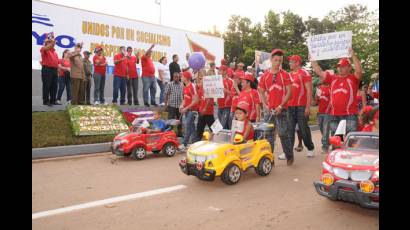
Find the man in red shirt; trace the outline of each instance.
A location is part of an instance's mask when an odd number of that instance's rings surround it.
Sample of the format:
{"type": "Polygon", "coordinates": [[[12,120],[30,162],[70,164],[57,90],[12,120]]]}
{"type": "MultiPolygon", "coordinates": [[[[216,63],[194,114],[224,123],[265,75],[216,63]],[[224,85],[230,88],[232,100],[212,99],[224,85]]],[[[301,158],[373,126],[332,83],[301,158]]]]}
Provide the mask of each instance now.
{"type": "Polygon", "coordinates": [[[94,104],[97,105],[101,103],[101,104],[105,104],[104,92],[106,76],[106,68],[107,64],[106,59],[103,54],[103,49],[101,46],[97,46],[95,50],[93,52],[97,54],[93,57],[94,71],[94,104]]]}
{"type": "Polygon", "coordinates": [[[248,113],[248,117],[251,122],[259,122],[260,120],[261,101],[257,90],[251,88],[251,83],[254,82],[254,78],[252,74],[246,74],[241,76],[241,80],[242,90],[238,97],[238,101],[247,101],[249,105],[250,110],[248,113]]]}
{"type": "Polygon", "coordinates": [[[212,132],[211,125],[215,122],[214,115],[214,102],[213,98],[205,98],[203,86],[203,78],[205,74],[205,70],[201,69],[198,73],[196,80],[198,97],[199,101],[199,116],[196,131],[197,129],[197,137],[196,141],[201,141],[205,126],[208,125],[212,132]]]}
{"type": "Polygon", "coordinates": [[[322,153],[325,154],[327,153],[329,145],[329,121],[330,103],[329,105],[330,99],[330,89],[328,84],[320,84],[318,88],[316,90],[316,94],[315,98],[319,106],[317,116],[317,118],[320,130],[322,136],[321,140],[322,144],[322,153]]]}
{"type": "Polygon", "coordinates": [[[127,99],[128,105],[132,105],[132,100],[134,101],[134,105],[139,105],[138,96],[138,77],[136,64],[140,63],[139,62],[139,53],[137,53],[136,56],[133,56],[132,53],[133,50],[131,46],[127,47],[127,71],[128,69],[127,76],[127,99]]]}
{"type": "Polygon", "coordinates": [[[236,71],[235,69],[235,74],[244,75],[245,73],[243,69],[244,67],[244,63],[240,62],[241,63],[238,63],[236,71]]]}
{"type": "Polygon", "coordinates": [[[222,75],[224,88],[224,98],[219,98],[217,99],[218,109],[218,118],[220,122],[224,129],[230,129],[231,124],[230,121],[230,112],[232,104],[231,88],[233,87],[233,83],[232,79],[228,78],[227,73],[227,66],[223,65],[218,70],[220,75],[222,75]]]}
{"type": "Polygon", "coordinates": [[[127,59],[124,46],[120,46],[120,52],[114,56],[114,66],[113,95],[113,99],[112,103],[117,104],[118,94],[120,90],[120,105],[124,105],[125,103],[125,97],[127,81],[127,59]]]}
{"type": "Polygon", "coordinates": [[[311,135],[311,131],[308,124],[308,118],[310,114],[310,109],[312,94],[312,78],[309,72],[301,68],[302,60],[299,55],[292,55],[288,57],[290,69],[290,76],[292,84],[291,87],[292,96],[288,103],[288,113],[290,125],[290,133],[292,144],[294,147],[295,137],[295,129],[297,124],[304,143],[308,150],[306,155],[309,157],[313,157],[314,144],[313,144],[311,135]]]}
{"type": "Polygon", "coordinates": [[[56,101],[57,92],[58,78],[58,67],[59,61],[58,56],[54,48],[55,44],[54,36],[48,36],[45,40],[44,45],[40,50],[41,56],[41,62],[42,68],[41,72],[42,80],[42,91],[43,105],[51,106],[60,104],[56,101]]]}
{"type": "Polygon", "coordinates": [[[330,104],[331,108],[330,115],[330,129],[332,137],[335,133],[338,125],[341,120],[346,120],[346,134],[352,131],[356,131],[358,123],[358,105],[357,100],[355,100],[360,82],[362,78],[362,70],[360,61],[356,56],[353,50],[350,47],[349,52],[351,57],[352,57],[355,69],[353,74],[351,73],[352,69],[351,63],[348,58],[341,58],[337,65],[338,74],[332,74],[328,71],[323,71],[315,60],[311,60],[312,67],[323,83],[326,83],[330,85],[330,104]]]}
{"type": "Polygon", "coordinates": [[[150,105],[148,101],[149,100],[149,96],[148,95],[150,94],[151,101],[151,105],[156,106],[157,106],[156,102],[155,101],[156,89],[155,68],[153,62],[151,58],[152,50],[156,44],[152,44],[151,46],[145,53],[141,58],[142,73],[141,76],[142,81],[143,85],[143,98],[145,106],[149,107],[150,105]]]}
{"type": "Polygon", "coordinates": [[[184,137],[183,144],[184,146],[183,151],[188,145],[190,143],[196,139],[195,136],[196,135],[195,126],[194,122],[197,115],[198,111],[199,100],[196,86],[191,82],[192,74],[188,71],[184,71],[182,74],[182,79],[181,79],[185,86],[183,90],[183,100],[179,109],[181,114],[184,116],[183,122],[184,130],[184,137]]]}
{"type": "MultiPolygon", "coordinates": [[[[258,87],[263,104],[266,110],[270,111],[271,114],[267,122],[274,123],[275,129],[278,128],[278,133],[281,141],[282,147],[287,159],[287,165],[292,165],[294,161],[293,147],[290,135],[290,127],[288,117],[287,104],[291,96],[291,82],[289,74],[280,67],[283,61],[284,52],[278,48],[271,51],[271,69],[265,71],[265,73],[261,76],[258,87]],[[265,96],[265,91],[268,95],[268,101],[265,96]]],[[[274,143],[271,142],[272,152],[274,149],[274,143]]]]}

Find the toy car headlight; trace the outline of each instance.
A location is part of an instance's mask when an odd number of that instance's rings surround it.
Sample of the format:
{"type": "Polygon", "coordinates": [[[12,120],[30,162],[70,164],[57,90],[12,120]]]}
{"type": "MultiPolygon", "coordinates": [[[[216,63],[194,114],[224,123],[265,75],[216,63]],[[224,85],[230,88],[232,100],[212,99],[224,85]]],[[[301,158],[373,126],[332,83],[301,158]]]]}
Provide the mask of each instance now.
{"type": "Polygon", "coordinates": [[[322,163],[323,168],[327,170],[328,171],[333,173],[333,169],[332,166],[331,166],[325,162],[322,163]]]}
{"type": "Polygon", "coordinates": [[[333,176],[331,174],[327,173],[325,175],[324,173],[321,177],[321,181],[327,186],[329,186],[333,184],[334,180],[333,176]]]}
{"type": "Polygon", "coordinates": [[[374,191],[374,187],[375,187],[373,183],[374,182],[372,182],[368,180],[366,181],[362,181],[360,184],[360,190],[365,193],[372,193],[374,191]]]}

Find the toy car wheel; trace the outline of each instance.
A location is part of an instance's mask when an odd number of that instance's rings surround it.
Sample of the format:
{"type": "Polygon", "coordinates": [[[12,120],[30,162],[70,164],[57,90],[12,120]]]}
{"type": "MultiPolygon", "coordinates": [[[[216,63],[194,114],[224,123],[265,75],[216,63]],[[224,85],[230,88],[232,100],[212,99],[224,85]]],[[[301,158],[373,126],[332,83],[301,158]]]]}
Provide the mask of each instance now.
{"type": "Polygon", "coordinates": [[[241,175],[241,171],[239,167],[235,164],[231,163],[233,164],[228,165],[228,166],[224,171],[222,175],[221,179],[225,184],[232,185],[237,183],[240,179],[241,175]]]}
{"type": "Polygon", "coordinates": [[[163,151],[163,154],[169,157],[171,157],[175,155],[177,149],[175,145],[171,143],[166,143],[168,144],[165,144],[162,151],[163,151]]]}
{"type": "Polygon", "coordinates": [[[145,158],[146,156],[146,150],[142,147],[136,147],[132,152],[131,157],[136,160],[141,160],[145,158]]]}
{"type": "Polygon", "coordinates": [[[255,170],[257,174],[261,176],[265,176],[269,174],[271,172],[272,168],[272,162],[266,157],[262,157],[258,164],[257,168],[255,170]]]}

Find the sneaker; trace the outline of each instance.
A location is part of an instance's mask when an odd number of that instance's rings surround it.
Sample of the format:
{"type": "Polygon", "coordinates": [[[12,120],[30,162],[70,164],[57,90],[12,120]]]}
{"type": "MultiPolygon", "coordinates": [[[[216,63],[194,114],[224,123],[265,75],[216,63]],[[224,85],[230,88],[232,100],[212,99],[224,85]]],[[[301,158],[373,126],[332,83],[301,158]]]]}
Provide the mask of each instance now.
{"type": "Polygon", "coordinates": [[[99,101],[95,101],[94,104],[95,105],[99,105],[101,103],[99,101]]]}
{"type": "Polygon", "coordinates": [[[61,105],[61,101],[59,100],[57,100],[56,103],[61,105]]]}
{"type": "Polygon", "coordinates": [[[151,104],[153,105],[151,106],[158,107],[158,104],[154,103],[155,104],[151,104]]]}
{"type": "Polygon", "coordinates": [[[279,160],[286,160],[287,159],[285,154],[283,153],[281,153],[278,157],[279,160]]]}
{"type": "Polygon", "coordinates": [[[70,100],[66,102],[65,105],[71,105],[71,100],[70,100]]]}
{"type": "Polygon", "coordinates": [[[180,151],[184,151],[188,148],[186,146],[181,144],[182,145],[178,146],[178,150],[180,151]]]}
{"type": "Polygon", "coordinates": [[[165,106],[165,103],[160,103],[160,106],[165,106]]]}
{"type": "Polygon", "coordinates": [[[307,153],[307,157],[314,157],[314,153],[313,150],[308,150],[307,153]]]}
{"type": "Polygon", "coordinates": [[[57,101],[51,104],[55,105],[60,105],[62,104],[58,101],[57,101]]]}

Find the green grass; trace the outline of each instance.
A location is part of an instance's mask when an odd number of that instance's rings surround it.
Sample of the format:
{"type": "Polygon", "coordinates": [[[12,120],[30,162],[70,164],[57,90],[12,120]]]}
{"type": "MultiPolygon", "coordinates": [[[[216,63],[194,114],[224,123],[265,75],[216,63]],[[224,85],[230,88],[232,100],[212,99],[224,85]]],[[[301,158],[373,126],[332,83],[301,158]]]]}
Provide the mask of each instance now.
{"type": "Polygon", "coordinates": [[[32,112],[32,148],[70,145],[87,144],[108,142],[112,141],[115,135],[107,135],[85,136],[78,137],[73,135],[70,125],[70,120],[67,111],[58,111],[54,112],[32,112]]]}

